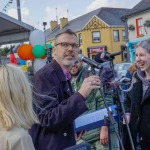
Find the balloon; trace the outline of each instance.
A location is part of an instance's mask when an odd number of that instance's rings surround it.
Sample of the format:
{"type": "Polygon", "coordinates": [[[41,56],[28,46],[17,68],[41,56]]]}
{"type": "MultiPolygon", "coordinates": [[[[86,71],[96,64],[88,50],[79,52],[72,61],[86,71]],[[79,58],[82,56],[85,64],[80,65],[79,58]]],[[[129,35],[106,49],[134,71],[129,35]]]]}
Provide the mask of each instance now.
{"type": "Polygon", "coordinates": [[[41,59],[45,59],[46,57],[46,55],[45,55],[41,57],[41,59]]]}
{"type": "Polygon", "coordinates": [[[34,59],[33,66],[34,70],[34,74],[35,73],[40,69],[46,65],[46,63],[47,59],[34,59]]]}
{"type": "Polygon", "coordinates": [[[24,60],[30,60],[34,58],[35,58],[33,54],[32,53],[32,49],[33,47],[31,45],[27,44],[22,44],[22,45],[18,47],[18,51],[17,52],[19,57],[24,60]]]}
{"type": "Polygon", "coordinates": [[[49,48],[52,48],[52,45],[51,44],[47,44],[45,45],[49,48]]]}
{"type": "Polygon", "coordinates": [[[21,59],[19,61],[20,66],[21,65],[26,65],[26,61],[21,59]]]}
{"type": "Polygon", "coordinates": [[[39,30],[35,30],[31,32],[29,39],[30,44],[33,46],[37,45],[37,44],[41,45],[45,45],[45,33],[43,31],[39,30]]]}
{"type": "Polygon", "coordinates": [[[27,72],[27,66],[25,65],[21,65],[23,66],[20,66],[23,71],[23,72],[27,72]]]}
{"type": "Polygon", "coordinates": [[[40,45],[35,45],[32,50],[33,55],[37,58],[39,58],[46,54],[46,50],[45,50],[44,46],[40,45]]]}

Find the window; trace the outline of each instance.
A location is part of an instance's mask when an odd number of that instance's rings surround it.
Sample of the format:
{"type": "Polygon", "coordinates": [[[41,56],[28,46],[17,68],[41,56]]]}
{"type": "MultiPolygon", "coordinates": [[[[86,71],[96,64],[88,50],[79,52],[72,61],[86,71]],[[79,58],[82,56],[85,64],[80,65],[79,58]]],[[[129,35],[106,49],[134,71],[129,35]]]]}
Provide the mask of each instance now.
{"type": "Polygon", "coordinates": [[[122,30],[122,40],[125,41],[126,39],[126,34],[125,30],[122,30]]]}
{"type": "Polygon", "coordinates": [[[81,46],[82,42],[82,35],[80,34],[78,34],[79,43],[81,46]]]}
{"type": "Polygon", "coordinates": [[[137,32],[137,36],[143,36],[144,34],[144,29],[143,22],[142,18],[138,18],[137,20],[136,18],[136,24],[137,32]]]}
{"type": "Polygon", "coordinates": [[[92,32],[92,41],[95,42],[100,42],[100,32],[92,32]]]}
{"type": "Polygon", "coordinates": [[[114,31],[113,35],[114,33],[114,42],[118,42],[119,40],[119,30],[114,30],[113,33],[114,31]]]}
{"type": "MultiPolygon", "coordinates": [[[[127,52],[123,52],[123,60],[121,61],[127,61],[128,60],[128,56],[127,52]]],[[[127,67],[127,69],[128,69],[128,68],[127,67]]]]}

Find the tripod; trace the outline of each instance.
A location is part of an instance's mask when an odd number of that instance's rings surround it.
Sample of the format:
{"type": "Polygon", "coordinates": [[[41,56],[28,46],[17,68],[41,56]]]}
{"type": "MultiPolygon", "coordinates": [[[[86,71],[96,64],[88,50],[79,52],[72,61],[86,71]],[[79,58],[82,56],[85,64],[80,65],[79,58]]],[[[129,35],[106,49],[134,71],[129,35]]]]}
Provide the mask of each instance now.
{"type": "MultiPolygon", "coordinates": [[[[111,123],[113,126],[118,139],[120,144],[121,149],[124,150],[125,150],[124,145],[123,147],[122,139],[121,139],[115,124],[116,124],[114,117],[113,118],[112,114],[107,105],[105,97],[108,95],[104,94],[105,87],[104,89],[104,86],[102,91],[102,88],[99,89],[103,100],[107,111],[108,116],[107,119],[108,123],[109,121],[108,125],[109,124],[111,123]]],[[[125,100],[123,91],[119,89],[119,84],[117,87],[116,85],[117,94],[118,92],[119,101],[121,105],[121,107],[123,111],[123,115],[125,116],[125,112],[124,106],[123,104],[124,100],[125,100]]],[[[125,122],[126,122],[127,129],[129,136],[130,141],[132,149],[133,150],[135,150],[133,142],[130,131],[129,126],[127,122],[126,116],[125,118],[125,122]]],[[[111,64],[110,68],[112,68],[113,75],[115,76],[113,63],[112,61],[111,64]]],[[[91,67],[92,73],[94,73],[94,69],[92,65],[91,67]]],[[[120,119],[120,116],[117,118],[120,119]]],[[[101,71],[101,70],[102,69],[98,70],[101,71]]],[[[105,84],[105,83],[106,82],[102,83],[105,84]]],[[[118,125],[119,127],[119,124],[118,125]]]]}
{"type": "MultiPolygon", "coordinates": [[[[125,150],[123,146],[123,144],[118,132],[116,125],[116,123],[114,117],[112,116],[112,112],[110,111],[105,98],[106,96],[104,93],[104,86],[102,91],[102,88],[99,89],[102,99],[104,102],[105,107],[107,111],[108,117],[107,115],[107,119],[104,120],[108,122],[107,123],[109,126],[111,122],[112,126],[113,125],[115,132],[120,143],[122,150],[125,150]]],[[[92,74],[95,74],[95,71],[94,66],[91,66],[91,70],[92,74]]],[[[109,135],[109,143],[110,141],[109,145],[109,149],[111,150],[111,140],[109,135]]]]}

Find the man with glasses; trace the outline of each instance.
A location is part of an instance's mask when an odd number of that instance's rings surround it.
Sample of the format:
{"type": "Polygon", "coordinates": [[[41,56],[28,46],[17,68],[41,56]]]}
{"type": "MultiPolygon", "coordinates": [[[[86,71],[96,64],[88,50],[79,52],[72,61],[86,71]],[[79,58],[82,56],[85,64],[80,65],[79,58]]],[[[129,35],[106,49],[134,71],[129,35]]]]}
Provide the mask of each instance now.
{"type": "Polygon", "coordinates": [[[68,147],[75,145],[74,130],[73,125],[73,121],[87,109],[85,104],[85,100],[92,90],[100,88],[100,81],[98,76],[91,76],[84,80],[80,88],[76,93],[72,95],[72,91],[70,81],[71,76],[69,73],[70,68],[74,64],[77,59],[79,48],[78,38],[74,32],[68,29],[63,32],[59,34],[55,37],[55,40],[53,48],[53,53],[55,60],[50,63],[46,65],[35,74],[33,80],[33,87],[35,99],[36,101],[35,110],[37,114],[41,124],[36,124],[31,128],[30,133],[36,150],[62,150],[68,147]]]}

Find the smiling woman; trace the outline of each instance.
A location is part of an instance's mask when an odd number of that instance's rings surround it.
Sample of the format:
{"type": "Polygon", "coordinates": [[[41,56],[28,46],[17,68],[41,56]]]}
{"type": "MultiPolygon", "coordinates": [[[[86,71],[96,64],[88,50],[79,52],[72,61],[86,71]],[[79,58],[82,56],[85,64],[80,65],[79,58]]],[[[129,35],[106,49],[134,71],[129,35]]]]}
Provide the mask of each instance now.
{"type": "MultiPolygon", "coordinates": [[[[137,65],[139,68],[137,71],[133,76],[133,81],[135,81],[135,82],[131,91],[127,95],[127,100],[125,103],[126,113],[131,116],[129,124],[133,140],[135,147],[137,146],[137,142],[136,139],[138,138],[140,142],[141,146],[143,150],[149,150],[150,148],[150,140],[149,142],[150,134],[150,125],[149,127],[150,121],[150,75],[150,40],[146,40],[148,41],[143,41],[136,45],[135,62],[136,60],[137,65]],[[138,136],[138,132],[139,134],[141,136],[138,136]]],[[[129,143],[129,140],[128,142],[125,143],[129,143]]],[[[126,148],[129,149],[131,148],[126,148]]]]}
{"type": "Polygon", "coordinates": [[[150,40],[148,41],[143,41],[136,46],[135,60],[137,63],[137,64],[141,70],[142,71],[143,71],[145,75],[144,74],[145,78],[146,78],[150,79],[150,40]]]}

